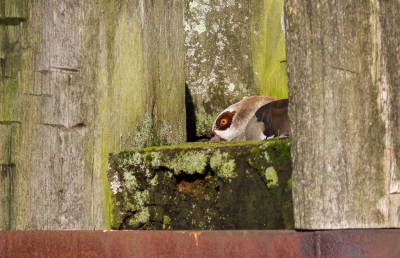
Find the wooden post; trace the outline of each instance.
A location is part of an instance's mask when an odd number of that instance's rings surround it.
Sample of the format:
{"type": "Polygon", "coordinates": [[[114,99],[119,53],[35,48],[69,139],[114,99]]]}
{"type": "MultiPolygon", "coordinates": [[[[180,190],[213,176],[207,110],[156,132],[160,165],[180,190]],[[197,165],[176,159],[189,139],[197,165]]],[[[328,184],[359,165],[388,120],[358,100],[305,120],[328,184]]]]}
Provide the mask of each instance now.
{"type": "Polygon", "coordinates": [[[400,227],[400,118],[400,1],[347,1],[343,0],[325,1],[288,0],[285,4],[286,46],[288,82],[290,103],[291,142],[293,167],[293,184],[295,227],[300,229],[377,228],[400,227]]]}
{"type": "Polygon", "coordinates": [[[245,97],[255,95],[266,95],[276,98],[287,98],[285,55],[285,43],[283,21],[283,0],[241,0],[231,1],[209,0],[184,0],[185,4],[184,20],[186,61],[185,66],[185,77],[187,86],[189,111],[188,119],[196,128],[188,127],[189,138],[199,135],[210,134],[213,121],[220,112],[228,106],[241,100],[245,97]]]}
{"type": "Polygon", "coordinates": [[[106,173],[108,156],[110,152],[154,145],[179,144],[186,140],[184,88],[184,38],[182,26],[183,3],[177,0],[152,2],[143,0],[125,1],[53,1],[5,0],[0,5],[0,209],[0,229],[40,230],[73,229],[85,230],[109,228],[110,191],[106,173]]]}

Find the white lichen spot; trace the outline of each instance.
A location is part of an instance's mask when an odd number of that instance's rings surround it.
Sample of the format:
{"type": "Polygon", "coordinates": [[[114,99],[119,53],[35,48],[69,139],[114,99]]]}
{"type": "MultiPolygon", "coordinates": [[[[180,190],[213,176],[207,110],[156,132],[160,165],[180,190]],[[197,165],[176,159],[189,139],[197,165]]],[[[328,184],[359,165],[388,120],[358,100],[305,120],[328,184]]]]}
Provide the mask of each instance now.
{"type": "Polygon", "coordinates": [[[215,56],[215,60],[214,65],[215,66],[221,63],[222,61],[221,57],[219,56],[215,56]]]}
{"type": "Polygon", "coordinates": [[[226,6],[228,7],[236,5],[235,4],[235,0],[227,0],[226,6]]]}
{"type": "Polygon", "coordinates": [[[231,31],[235,31],[233,30],[238,27],[238,24],[234,24],[231,29],[231,31]]]}
{"type": "Polygon", "coordinates": [[[231,82],[228,86],[228,90],[232,92],[233,90],[234,92],[235,87],[236,86],[232,83],[231,82]]]}
{"type": "Polygon", "coordinates": [[[254,32],[255,35],[259,35],[259,32],[255,31],[254,32]]]}
{"type": "Polygon", "coordinates": [[[131,190],[137,189],[138,185],[136,178],[131,172],[128,171],[124,173],[124,182],[126,189],[131,190]]]}
{"type": "Polygon", "coordinates": [[[267,185],[268,187],[275,186],[279,186],[278,183],[278,178],[277,173],[273,167],[270,167],[266,170],[265,175],[267,181],[267,185]]]}
{"type": "MultiPolygon", "coordinates": [[[[270,156],[267,152],[265,152],[264,157],[264,158],[266,161],[267,162],[272,162],[272,160],[270,156]]],[[[263,144],[260,148],[262,149],[266,149],[268,147],[269,143],[268,141],[267,143],[263,144]]]]}
{"type": "Polygon", "coordinates": [[[216,44],[219,50],[223,50],[225,46],[225,44],[221,41],[217,42],[216,44]]]}
{"type": "Polygon", "coordinates": [[[158,152],[153,152],[151,153],[152,157],[151,166],[153,167],[157,167],[161,166],[162,162],[160,153],[158,152]]]}
{"type": "Polygon", "coordinates": [[[214,153],[210,159],[210,165],[213,170],[219,172],[216,174],[222,178],[228,179],[229,178],[235,178],[239,175],[234,171],[236,166],[235,161],[234,159],[230,158],[228,153],[222,153],[222,155],[220,150],[219,150],[214,153]]]}
{"type": "Polygon", "coordinates": [[[148,183],[152,186],[157,186],[158,184],[158,175],[156,174],[153,179],[148,180],[148,183]]]}
{"type": "Polygon", "coordinates": [[[149,200],[149,190],[146,190],[142,191],[136,191],[133,198],[136,206],[136,210],[138,210],[143,209],[148,202],[149,200]]]}
{"type": "Polygon", "coordinates": [[[146,178],[150,178],[152,175],[152,174],[148,168],[146,168],[145,171],[145,176],[146,178]]]}
{"type": "Polygon", "coordinates": [[[205,58],[200,61],[203,63],[207,61],[208,60],[205,58]]]}
{"type": "Polygon", "coordinates": [[[192,1],[194,2],[189,3],[189,10],[192,11],[199,6],[199,3],[196,1],[192,1]]]}
{"type": "Polygon", "coordinates": [[[115,179],[110,183],[111,185],[111,189],[114,195],[115,195],[119,192],[122,192],[121,185],[121,184],[118,179],[118,175],[114,175],[113,179],[115,179]]]}
{"type": "Polygon", "coordinates": [[[175,174],[178,175],[183,171],[184,172],[191,175],[197,173],[201,174],[204,173],[205,168],[207,165],[207,161],[209,157],[209,150],[205,150],[207,151],[196,152],[188,151],[182,151],[179,155],[179,156],[169,162],[165,162],[165,166],[171,169],[173,169],[175,174]]]}
{"type": "Polygon", "coordinates": [[[189,36],[185,38],[185,42],[184,46],[190,46],[191,37],[189,36]]]}
{"type": "Polygon", "coordinates": [[[206,27],[205,22],[206,21],[202,20],[201,19],[200,24],[196,25],[194,29],[200,34],[206,31],[206,27]]]}
{"type": "Polygon", "coordinates": [[[247,88],[247,85],[242,83],[239,83],[239,88],[245,96],[245,97],[249,97],[251,95],[247,88]]]}
{"type": "Polygon", "coordinates": [[[162,123],[160,130],[160,136],[161,140],[165,143],[171,143],[172,141],[171,137],[172,133],[173,133],[172,128],[168,123],[167,120],[164,120],[162,123]]]}
{"type": "Polygon", "coordinates": [[[185,27],[184,30],[187,31],[191,31],[191,26],[187,23],[185,23],[185,27]]]}
{"type": "Polygon", "coordinates": [[[136,213],[135,214],[132,222],[134,226],[138,226],[142,224],[148,223],[150,218],[150,215],[148,207],[144,207],[136,213]]]}
{"type": "Polygon", "coordinates": [[[245,58],[248,59],[248,55],[244,55],[245,58]]]}
{"type": "Polygon", "coordinates": [[[194,56],[194,54],[196,51],[197,50],[193,48],[189,48],[187,54],[188,57],[194,56]]]}
{"type": "Polygon", "coordinates": [[[218,33],[217,36],[220,40],[223,36],[223,34],[222,33],[218,33]]]}
{"type": "Polygon", "coordinates": [[[152,130],[153,126],[153,118],[152,113],[149,108],[147,104],[146,107],[146,112],[142,120],[142,124],[137,123],[135,127],[135,134],[132,140],[131,144],[132,144],[134,148],[138,149],[142,148],[147,145],[151,145],[149,144],[152,140],[153,134],[149,133],[152,130]]]}
{"type": "Polygon", "coordinates": [[[220,29],[220,28],[218,24],[214,23],[212,26],[212,27],[215,33],[216,32],[220,29]]]}
{"type": "Polygon", "coordinates": [[[129,165],[138,165],[142,163],[141,154],[139,152],[135,152],[133,153],[128,157],[130,158],[124,159],[120,163],[126,166],[129,165]]]}
{"type": "Polygon", "coordinates": [[[215,74],[214,69],[213,69],[210,74],[210,77],[213,78],[217,78],[217,75],[215,74]]]}

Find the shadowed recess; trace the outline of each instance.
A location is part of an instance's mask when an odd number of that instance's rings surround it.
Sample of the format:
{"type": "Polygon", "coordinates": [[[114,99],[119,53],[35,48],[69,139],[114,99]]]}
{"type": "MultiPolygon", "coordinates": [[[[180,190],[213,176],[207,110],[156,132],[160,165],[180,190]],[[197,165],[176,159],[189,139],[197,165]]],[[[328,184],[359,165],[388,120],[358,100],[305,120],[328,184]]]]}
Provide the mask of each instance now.
{"type": "Polygon", "coordinates": [[[186,122],[187,138],[187,142],[193,142],[197,140],[196,135],[196,125],[195,110],[192,96],[191,95],[190,91],[186,83],[185,84],[185,97],[186,117],[186,122]]]}

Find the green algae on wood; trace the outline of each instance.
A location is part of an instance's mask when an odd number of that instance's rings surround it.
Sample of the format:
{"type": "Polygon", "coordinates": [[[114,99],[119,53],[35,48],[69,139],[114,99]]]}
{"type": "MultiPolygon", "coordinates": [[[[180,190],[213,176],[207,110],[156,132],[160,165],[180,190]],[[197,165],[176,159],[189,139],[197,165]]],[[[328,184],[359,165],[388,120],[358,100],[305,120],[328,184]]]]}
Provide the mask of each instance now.
{"type": "Polygon", "coordinates": [[[111,197],[113,204],[111,208],[113,224],[110,226],[115,229],[255,229],[278,229],[293,228],[293,217],[291,193],[291,169],[289,139],[274,139],[269,141],[257,142],[200,143],[175,146],[156,147],[139,150],[123,151],[118,153],[110,154],[108,176],[112,192],[111,197]]]}
{"type": "MultiPolygon", "coordinates": [[[[0,0],[0,117],[0,167],[3,177],[0,181],[0,229],[23,230],[76,230],[109,229],[111,224],[115,223],[109,215],[113,205],[107,176],[101,172],[107,170],[108,153],[120,150],[160,145],[181,144],[186,138],[184,104],[184,52],[182,27],[183,1],[158,1],[155,5],[150,1],[119,1],[91,0],[65,5],[65,1],[37,1],[33,4],[24,0],[0,0]],[[7,159],[2,158],[7,152],[7,159]]],[[[144,212],[137,216],[139,220],[146,220],[144,212]]]]}
{"type": "Polygon", "coordinates": [[[191,119],[197,126],[191,129],[198,135],[210,134],[212,124],[218,114],[228,106],[241,100],[245,97],[253,95],[267,95],[278,99],[287,97],[285,54],[285,47],[283,11],[283,0],[224,1],[214,0],[185,0],[184,24],[185,36],[186,66],[185,76],[187,88],[187,97],[194,110],[191,119]]]}

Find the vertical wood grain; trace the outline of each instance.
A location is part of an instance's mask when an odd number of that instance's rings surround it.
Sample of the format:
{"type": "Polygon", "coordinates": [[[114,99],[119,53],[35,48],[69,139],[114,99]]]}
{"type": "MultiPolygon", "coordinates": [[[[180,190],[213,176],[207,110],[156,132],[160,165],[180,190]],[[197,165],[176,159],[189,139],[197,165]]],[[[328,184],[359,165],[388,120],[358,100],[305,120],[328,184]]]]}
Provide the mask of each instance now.
{"type": "Polygon", "coordinates": [[[19,0],[3,2],[0,6],[0,136],[0,162],[1,166],[0,187],[0,229],[43,230],[75,230],[105,229],[109,227],[108,209],[111,205],[109,197],[109,184],[106,177],[108,153],[121,150],[157,145],[180,144],[186,139],[184,102],[183,33],[181,26],[183,7],[180,1],[162,1],[158,4],[146,1],[69,1],[19,0]]]}
{"type": "Polygon", "coordinates": [[[290,103],[291,141],[292,146],[294,207],[296,228],[303,229],[372,228],[400,227],[399,197],[397,193],[399,140],[398,134],[399,92],[399,45],[400,3],[396,1],[317,1],[285,1],[286,47],[288,82],[290,103]]]}

